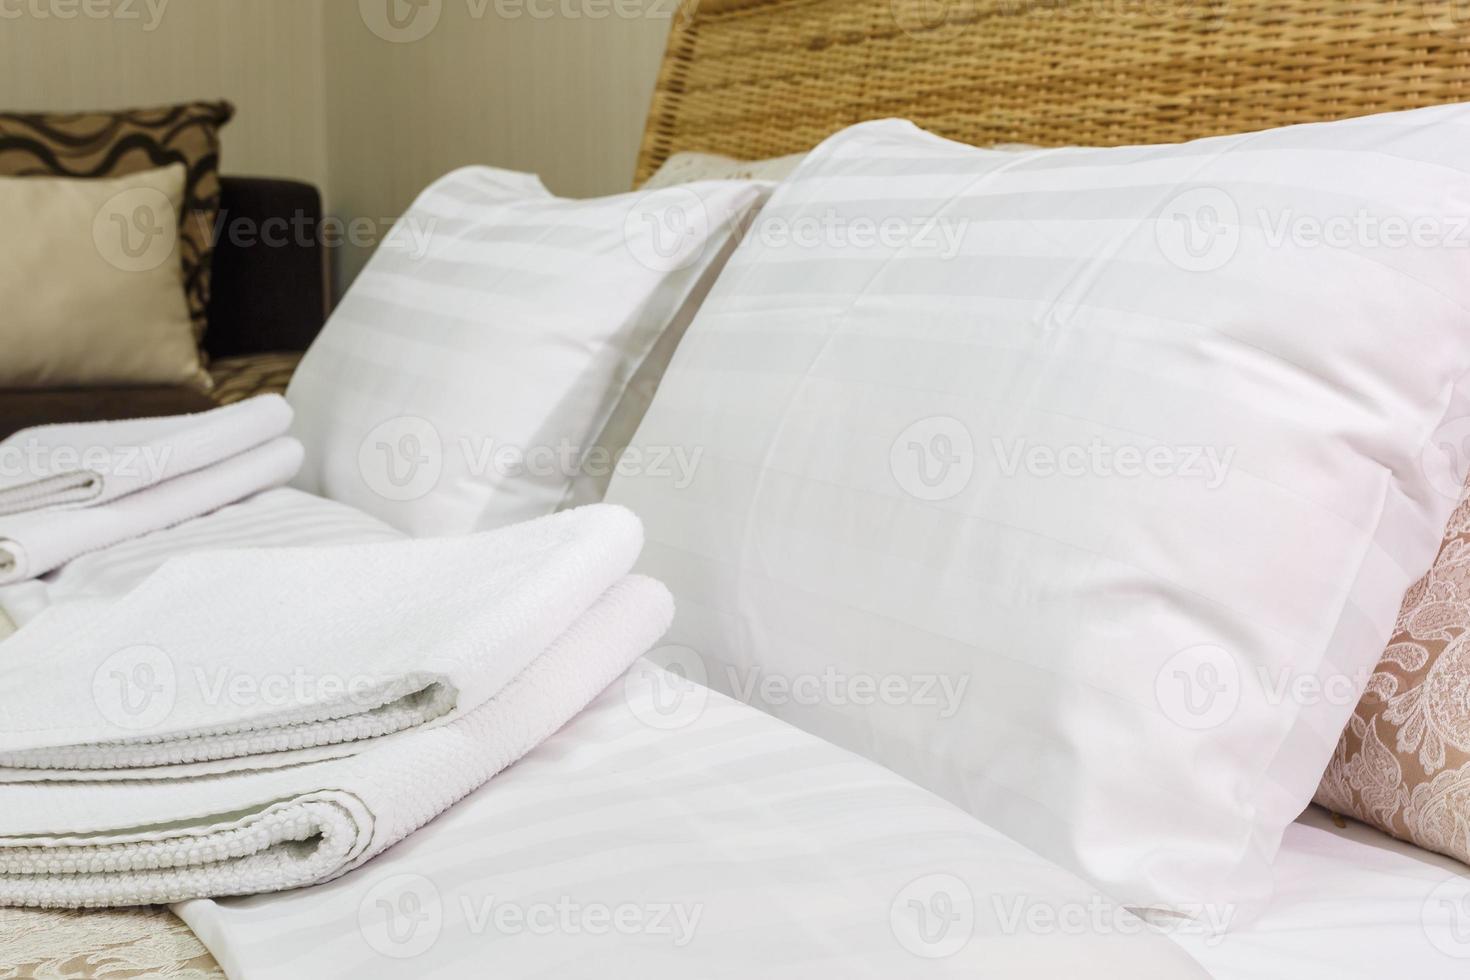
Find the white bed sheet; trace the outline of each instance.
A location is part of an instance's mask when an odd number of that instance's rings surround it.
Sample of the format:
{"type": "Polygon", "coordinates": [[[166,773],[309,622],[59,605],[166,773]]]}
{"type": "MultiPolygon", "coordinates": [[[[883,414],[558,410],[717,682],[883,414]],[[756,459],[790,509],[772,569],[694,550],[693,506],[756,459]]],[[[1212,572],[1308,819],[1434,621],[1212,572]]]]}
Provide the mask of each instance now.
{"type": "Polygon", "coordinates": [[[1313,806],[1288,829],[1273,870],[1276,894],[1263,916],[1217,941],[1194,935],[1175,937],[1218,980],[1258,980],[1278,977],[1293,980],[1466,980],[1470,975],[1470,869],[1451,859],[1430,853],[1351,820],[1339,829],[1326,811],[1313,806]]]}
{"type": "Polygon", "coordinates": [[[701,689],[651,683],[671,676],[651,666],[637,668],[552,739],[416,834],[349,876],[309,889],[247,898],[183,903],[175,908],[232,977],[259,980],[308,976],[572,978],[839,978],[982,977],[1052,980],[1058,977],[1181,980],[1206,976],[1188,955],[1074,878],[926,791],[868,762],[755,710],[701,689]]]}

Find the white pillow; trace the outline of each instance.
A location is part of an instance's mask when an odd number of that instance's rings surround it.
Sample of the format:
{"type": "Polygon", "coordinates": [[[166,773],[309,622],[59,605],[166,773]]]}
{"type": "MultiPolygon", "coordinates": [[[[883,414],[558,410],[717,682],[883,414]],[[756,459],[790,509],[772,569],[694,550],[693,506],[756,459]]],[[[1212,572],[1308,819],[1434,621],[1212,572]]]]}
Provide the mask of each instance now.
{"type": "Polygon", "coordinates": [[[764,187],[746,182],[707,182],[664,191],[581,201],[554,198],[534,176],[473,166],[447,175],[424,191],[378,250],[306,355],[286,394],[297,414],[294,432],[308,451],[297,487],[359,508],[413,535],[447,535],[487,529],[553,512],[566,499],[599,500],[617,460],[596,440],[617,409],[630,380],[666,329],[689,318],[736,241],[740,220],[764,197],[764,187]]]}
{"type": "MultiPolygon", "coordinates": [[[[683,151],[671,155],[641,187],[646,191],[702,180],[716,180],[744,179],[778,183],[790,177],[806,158],[807,154],[801,153],[759,160],[749,161],[723,155],[691,151],[683,151]]],[[[1018,152],[1038,149],[1035,145],[1019,143],[1000,143],[988,148],[1008,152],[1018,152]]]]}
{"type": "Polygon", "coordinates": [[[1170,146],[1001,154],[951,143],[895,120],[857,126],[827,141],[770,200],[691,327],[634,443],[703,453],[692,481],[649,474],[616,478],[608,498],[636,510],[649,532],[643,567],[676,592],[682,664],[714,685],[912,777],[1046,856],[1083,872],[1127,904],[1196,912],[1203,902],[1248,916],[1269,891],[1269,866],[1286,826],[1305,806],[1392,628],[1403,590],[1432,557],[1463,472],[1457,449],[1465,432],[1470,361],[1470,107],[1454,106],[1170,146]]]}
{"type": "Polygon", "coordinates": [[[761,160],[749,161],[718,154],[684,151],[671,155],[641,187],[647,191],[698,181],[714,179],[739,179],[778,182],[786,179],[800,166],[807,154],[801,153],[761,160]]]}

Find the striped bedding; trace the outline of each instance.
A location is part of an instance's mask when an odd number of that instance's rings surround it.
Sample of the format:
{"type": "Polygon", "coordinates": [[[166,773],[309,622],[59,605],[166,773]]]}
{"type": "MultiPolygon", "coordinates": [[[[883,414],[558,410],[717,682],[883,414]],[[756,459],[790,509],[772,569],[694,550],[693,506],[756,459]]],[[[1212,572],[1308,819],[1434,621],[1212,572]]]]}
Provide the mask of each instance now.
{"type": "Polygon", "coordinates": [[[633,672],[548,742],[414,836],[353,874],[316,888],[250,898],[185,903],[177,908],[232,977],[289,979],[302,976],[573,978],[883,978],[1187,978],[1208,976],[1182,950],[1070,876],[936,797],[877,766],[739,703],[710,692],[675,731],[648,722],[673,716],[677,694],[694,698],[694,689],[641,683],[655,667],[633,672]]]}
{"type": "MultiPolygon", "coordinates": [[[[361,870],[325,886],[251,898],[184,903],[176,908],[231,977],[377,976],[660,977],[1017,977],[1206,977],[1187,953],[1075,879],[943,801],[881,768],[744,705],[699,688],[645,661],[530,757],[361,870]]],[[[133,587],[171,555],[206,548],[382,540],[398,533],[349,508],[287,489],[267,493],[202,519],[78,560],[42,584],[0,591],[0,603],[21,623],[51,602],[111,595],[133,587]]]]}

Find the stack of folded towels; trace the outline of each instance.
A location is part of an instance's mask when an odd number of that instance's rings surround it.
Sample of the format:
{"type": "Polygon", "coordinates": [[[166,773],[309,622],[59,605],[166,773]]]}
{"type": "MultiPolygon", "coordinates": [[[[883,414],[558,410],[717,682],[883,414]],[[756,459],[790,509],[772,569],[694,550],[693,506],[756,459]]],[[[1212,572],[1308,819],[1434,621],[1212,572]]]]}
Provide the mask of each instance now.
{"type": "MultiPolygon", "coordinates": [[[[335,547],[221,551],[174,558],[122,599],[72,601],[46,609],[0,648],[0,906],[87,907],[148,904],[280,890],[330,880],[362,864],[420,827],[560,728],[654,644],[672,621],[672,600],[661,584],[629,574],[642,546],[641,524],[621,507],[593,506],[478,536],[335,547]]],[[[45,492],[63,495],[93,491],[59,483],[45,492]]]]}
{"type": "Polygon", "coordinates": [[[286,435],[293,412],[282,397],[272,394],[196,415],[97,423],[60,424],[23,430],[0,443],[0,586],[38,577],[83,554],[188,520],[292,480],[302,463],[302,446],[286,435]]]}

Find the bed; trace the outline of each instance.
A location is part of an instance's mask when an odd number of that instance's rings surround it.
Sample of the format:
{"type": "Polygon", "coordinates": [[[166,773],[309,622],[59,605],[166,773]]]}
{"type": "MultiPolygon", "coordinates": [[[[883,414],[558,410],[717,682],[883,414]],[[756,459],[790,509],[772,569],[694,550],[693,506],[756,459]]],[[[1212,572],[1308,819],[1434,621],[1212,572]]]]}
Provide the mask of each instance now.
{"type": "MultiPolygon", "coordinates": [[[[657,727],[658,706],[637,701],[650,695],[618,684],[562,732],[430,826],[365,869],[321,887],[259,897],[183,903],[169,911],[0,912],[12,976],[88,976],[108,969],[120,976],[263,977],[314,975],[394,976],[409,961],[418,975],[462,975],[476,967],[490,942],[507,975],[548,977],[588,970],[609,952],[605,936],[559,936],[555,950],[531,930],[486,938],[494,901],[551,911],[561,895],[669,916],[672,930],[618,936],[617,955],[638,959],[643,976],[682,975],[676,910],[735,925],[699,942],[699,962],[709,976],[804,976],[821,969],[853,976],[899,976],[933,964],[904,955],[885,929],[849,932],[843,945],[814,960],[812,937],[887,903],[910,885],[954,874],[1020,874],[1028,905],[1114,920],[1096,896],[958,810],[878,767],[719,694],[701,695],[696,723],[676,729],[657,727]],[[431,943],[422,949],[363,931],[377,909],[422,906],[440,909],[431,943]]],[[[1288,975],[1301,978],[1460,977],[1465,962],[1450,955],[1456,910],[1434,906],[1435,890],[1463,867],[1314,807],[1291,828],[1276,866],[1277,897],[1266,917],[1222,939],[1186,926],[1158,938],[1186,957],[1163,968],[1187,971],[1190,959],[1218,978],[1288,975]]],[[[390,540],[398,533],[345,506],[282,488],[185,525],[80,559],[46,581],[0,590],[0,602],[22,623],[49,604],[117,594],[132,588],[169,556],[206,548],[390,540]]],[[[1001,903],[975,926],[992,962],[1004,962],[1010,907],[1001,903]]],[[[1107,976],[1112,950],[1106,944],[1080,949],[1090,969],[1107,976]]],[[[934,975],[969,975],[970,964],[939,959],[934,975]]],[[[1031,938],[1064,944],[1078,939],[1060,925],[1031,938]]],[[[1124,925],[1104,926],[1102,936],[1121,944],[1137,939],[1124,925]]]]}
{"type": "MultiPolygon", "coordinates": [[[[608,906],[679,892],[693,867],[707,901],[727,901],[746,928],[714,938],[731,976],[825,969],[864,976],[853,950],[877,956],[869,975],[891,977],[918,960],[885,961],[868,934],[853,934],[826,959],[781,959],[825,926],[793,907],[843,909],[842,898],[879,880],[903,887],[963,862],[993,860],[1001,844],[976,823],[870,767],[736,703],[716,699],[691,736],[629,726],[614,693],[512,770],[363,872],[316,889],[261,898],[186,903],[175,910],[103,915],[0,912],[0,942],[25,951],[15,975],[163,974],[180,976],[333,974],[392,975],[399,962],[363,944],[362,918],[383,905],[423,903],[407,868],[435,867],[467,887],[487,880],[487,862],[513,862],[521,873],[500,886],[524,902],[543,901],[571,883],[592,881],[608,906]],[[745,762],[751,757],[782,760],[761,771],[745,762]]],[[[976,144],[1107,145],[1169,141],[1470,99],[1470,45],[1455,3],[1089,0],[964,0],[938,5],[917,0],[704,0],[687,3],[674,23],[637,167],[640,181],[676,152],[697,150],[751,159],[804,151],[838,128],[869,119],[903,115],[942,135],[976,144]]],[[[1464,925],[1435,889],[1465,868],[1313,808],[1292,828],[1277,866],[1278,897],[1266,917],[1221,942],[1185,931],[1168,940],[1213,976],[1462,977],[1466,962],[1444,951],[1464,925]]],[[[46,583],[0,595],[17,620],[45,603],[125,588],[170,553],[206,545],[351,540],[385,531],[347,511],[284,492],[79,562],[46,583]]],[[[495,949],[510,976],[593,964],[606,947],[572,942],[553,959],[524,934],[495,949]]],[[[440,919],[441,939],[414,961],[416,974],[462,975],[472,953],[472,914],[440,919]]],[[[618,948],[673,973],[680,961],[644,934],[618,948]]],[[[1086,904],[1088,896],[1048,879],[1055,901],[1086,904]]],[[[434,900],[460,909],[441,886],[434,900]]]]}

